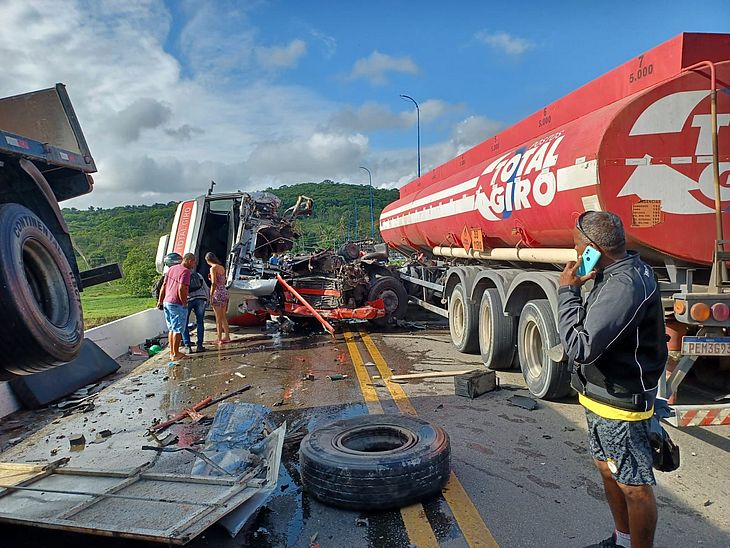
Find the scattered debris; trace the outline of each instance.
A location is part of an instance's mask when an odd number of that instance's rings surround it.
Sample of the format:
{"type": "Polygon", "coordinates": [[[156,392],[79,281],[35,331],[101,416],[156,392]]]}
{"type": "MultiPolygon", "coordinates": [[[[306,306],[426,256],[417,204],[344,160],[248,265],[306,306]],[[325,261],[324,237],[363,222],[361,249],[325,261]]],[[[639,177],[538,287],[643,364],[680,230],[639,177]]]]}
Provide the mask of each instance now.
{"type": "Polygon", "coordinates": [[[399,375],[394,375],[390,377],[390,381],[397,381],[415,379],[433,378],[442,377],[449,377],[469,374],[470,373],[479,372],[483,370],[471,369],[469,370],[446,371],[440,372],[434,372],[418,373],[399,375]]]}
{"type": "Polygon", "coordinates": [[[336,381],[345,379],[349,378],[347,374],[332,374],[325,377],[331,381],[336,381]]]}
{"type": "Polygon", "coordinates": [[[410,329],[425,330],[428,328],[423,325],[412,321],[400,320],[396,320],[396,326],[401,328],[410,329]]]}
{"type": "Polygon", "coordinates": [[[302,377],[302,380],[314,381],[315,379],[314,375],[310,373],[306,374],[305,373],[302,377]]]}
{"type": "Polygon", "coordinates": [[[358,527],[368,527],[369,525],[369,519],[367,518],[356,518],[355,521],[355,525],[358,527]]]}
{"type": "Polygon", "coordinates": [[[69,441],[71,450],[80,450],[84,448],[86,443],[85,435],[81,434],[73,434],[68,437],[69,441]]]}
{"type": "Polygon", "coordinates": [[[473,399],[485,393],[495,390],[497,385],[496,380],[496,373],[491,370],[484,370],[480,371],[475,371],[467,374],[454,376],[454,389],[456,395],[466,397],[473,399]]]}
{"type": "Polygon", "coordinates": [[[537,409],[538,405],[535,399],[529,397],[518,395],[514,395],[507,399],[507,400],[511,405],[525,409],[531,411],[537,409]]]}
{"type": "MultiPolygon", "coordinates": [[[[214,399],[209,396],[195,405],[190,409],[184,410],[166,421],[153,424],[148,430],[151,432],[159,432],[180,421],[187,417],[193,417],[199,415],[199,411],[221,402],[225,400],[240,394],[252,388],[252,385],[247,385],[239,389],[228,393],[214,399]]],[[[202,415],[196,419],[200,420],[202,415]]]]}
{"type": "Polygon", "coordinates": [[[443,409],[444,405],[443,404],[439,404],[435,409],[435,411],[437,411],[441,409],[443,409]]]}
{"type": "Polygon", "coordinates": [[[247,376],[239,372],[234,372],[234,376],[235,375],[243,379],[247,376]]]}
{"type": "Polygon", "coordinates": [[[148,358],[149,354],[148,350],[141,347],[141,345],[129,346],[129,355],[132,357],[137,357],[148,358]]]}
{"type": "Polygon", "coordinates": [[[704,507],[708,507],[713,504],[714,501],[710,500],[712,499],[707,499],[703,504],[704,507]]]}

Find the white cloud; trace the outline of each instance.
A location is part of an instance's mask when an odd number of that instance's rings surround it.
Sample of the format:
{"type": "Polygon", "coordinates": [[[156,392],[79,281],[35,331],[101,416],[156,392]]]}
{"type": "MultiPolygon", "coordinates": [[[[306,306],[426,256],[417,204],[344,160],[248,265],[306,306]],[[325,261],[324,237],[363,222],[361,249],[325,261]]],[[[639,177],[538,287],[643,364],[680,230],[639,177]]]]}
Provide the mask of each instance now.
{"type": "Polygon", "coordinates": [[[456,146],[456,155],[460,154],[494,135],[504,127],[504,124],[481,116],[470,116],[457,124],[452,133],[451,139],[456,146]]]}
{"type": "Polygon", "coordinates": [[[368,149],[368,140],[364,135],[358,134],[353,135],[321,132],[317,132],[306,139],[284,139],[274,142],[261,143],[253,150],[246,164],[250,175],[255,178],[270,176],[274,173],[281,174],[297,174],[301,177],[317,180],[339,178],[357,168],[368,149]]]}
{"type": "MultiPolygon", "coordinates": [[[[336,112],[330,119],[329,126],[339,129],[360,132],[393,129],[406,129],[416,125],[418,116],[415,106],[410,108],[406,106],[406,110],[395,112],[382,103],[368,102],[357,108],[348,106],[336,112]]],[[[462,104],[453,104],[440,100],[430,99],[419,103],[421,124],[425,124],[439,119],[450,113],[457,112],[463,109],[462,104]]]]}
{"type": "Polygon", "coordinates": [[[142,98],[135,101],[130,105],[122,110],[107,123],[111,134],[119,138],[121,142],[127,144],[135,141],[139,139],[142,130],[147,129],[154,129],[164,124],[170,119],[172,112],[170,107],[152,98],[142,98]]]}
{"type": "Polygon", "coordinates": [[[407,56],[395,57],[375,51],[367,57],[356,61],[350,75],[350,80],[363,79],[367,79],[374,85],[382,85],[387,83],[387,74],[392,72],[415,75],[420,72],[419,68],[413,60],[407,56]]]}
{"type": "Polygon", "coordinates": [[[529,40],[511,35],[504,32],[495,32],[491,33],[486,31],[480,31],[475,34],[476,39],[494,49],[513,57],[518,57],[534,46],[529,40]]]}
{"type": "Polygon", "coordinates": [[[387,106],[380,103],[372,102],[368,102],[357,108],[347,106],[333,115],[330,121],[330,125],[335,128],[360,132],[387,129],[402,129],[410,126],[412,122],[405,113],[397,113],[390,110],[387,106]]]}
{"type": "Polygon", "coordinates": [[[305,42],[299,39],[291,41],[287,46],[257,47],[255,50],[256,58],[260,65],[267,68],[279,68],[295,66],[299,59],[306,54],[307,47],[305,42]]]}
{"type": "Polygon", "coordinates": [[[326,34],[316,29],[310,28],[309,32],[313,38],[314,38],[320,43],[322,47],[324,52],[324,56],[329,59],[334,55],[337,49],[337,41],[335,37],[326,34]]]}

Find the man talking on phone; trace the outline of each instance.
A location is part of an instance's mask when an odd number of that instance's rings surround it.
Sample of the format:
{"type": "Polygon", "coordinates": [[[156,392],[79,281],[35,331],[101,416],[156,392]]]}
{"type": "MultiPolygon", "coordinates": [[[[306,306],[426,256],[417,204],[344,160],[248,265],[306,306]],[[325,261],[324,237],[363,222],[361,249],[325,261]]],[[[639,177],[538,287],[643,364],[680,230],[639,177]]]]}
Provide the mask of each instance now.
{"type": "Polygon", "coordinates": [[[652,548],[657,519],[657,509],[652,486],[656,484],[652,468],[652,452],[649,439],[649,423],[652,416],[658,381],[664,369],[667,357],[663,305],[653,270],[635,252],[626,250],[623,225],[619,217],[609,212],[586,211],[578,218],[573,234],[579,261],[568,263],[561,274],[558,295],[559,330],[562,343],[573,369],[571,381],[586,412],[591,454],[602,477],[607,500],[614,520],[614,531],[610,538],[592,546],[603,548],[621,547],[652,548]],[[580,288],[589,280],[596,281],[583,302],[580,288]],[[580,269],[584,259],[595,268],[585,274],[580,269]]]}

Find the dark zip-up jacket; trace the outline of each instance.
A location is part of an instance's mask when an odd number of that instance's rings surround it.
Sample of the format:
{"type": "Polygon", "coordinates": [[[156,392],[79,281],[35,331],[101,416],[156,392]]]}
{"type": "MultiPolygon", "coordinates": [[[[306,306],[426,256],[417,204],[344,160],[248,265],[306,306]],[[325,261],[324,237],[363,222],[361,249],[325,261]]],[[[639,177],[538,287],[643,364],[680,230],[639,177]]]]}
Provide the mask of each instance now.
{"type": "Polygon", "coordinates": [[[612,264],[597,274],[594,286],[583,304],[580,288],[573,286],[561,286],[558,292],[559,331],[562,343],[573,367],[571,384],[580,393],[596,401],[630,411],[647,411],[653,406],[658,382],[666,363],[667,353],[663,305],[653,269],[641,260],[636,252],[629,252],[627,257],[612,264]]]}

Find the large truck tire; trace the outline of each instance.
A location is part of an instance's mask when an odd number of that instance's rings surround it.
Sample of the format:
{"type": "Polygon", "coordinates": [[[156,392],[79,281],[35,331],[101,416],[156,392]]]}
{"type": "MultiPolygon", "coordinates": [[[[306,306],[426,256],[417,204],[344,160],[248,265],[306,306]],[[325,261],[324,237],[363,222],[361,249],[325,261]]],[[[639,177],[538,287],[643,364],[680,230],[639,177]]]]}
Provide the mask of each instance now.
{"type": "Polygon", "coordinates": [[[520,315],[518,329],[518,349],[520,365],[526,383],[531,393],[539,399],[557,399],[569,395],[572,391],[570,384],[570,369],[566,361],[554,362],[548,355],[549,349],[560,343],[559,335],[556,327],[553,313],[548,300],[544,299],[535,299],[527,302],[520,315]]]}
{"type": "Polygon", "coordinates": [[[482,295],[479,308],[478,327],[480,354],[485,366],[493,370],[507,370],[513,367],[514,356],[516,348],[515,343],[516,326],[515,317],[504,315],[499,291],[493,288],[487,288],[482,295]]]}
{"type": "Polygon", "coordinates": [[[80,350],[83,339],[82,309],[77,285],[70,265],[54,236],[42,221],[30,210],[18,204],[0,204],[0,306],[0,316],[3,320],[3,327],[0,331],[0,375],[7,376],[36,373],[75,358],[80,350]]]}
{"type": "Polygon", "coordinates": [[[300,469],[304,489],[315,498],[329,505],[358,510],[380,510],[403,507],[438,494],[446,483],[450,473],[450,447],[448,435],[443,429],[418,418],[404,415],[364,415],[335,422],[316,429],[305,436],[300,445],[300,469]]]}
{"type": "Polygon", "coordinates": [[[452,342],[458,351],[464,353],[477,353],[479,349],[478,316],[478,306],[469,303],[466,297],[466,292],[461,283],[457,283],[454,287],[448,300],[448,314],[449,328],[452,342]]]}
{"type": "Polygon", "coordinates": [[[399,320],[404,318],[406,313],[409,298],[405,288],[399,279],[392,276],[383,276],[375,280],[370,289],[368,295],[368,301],[374,301],[379,299],[383,299],[385,306],[386,313],[384,317],[372,321],[372,323],[381,327],[385,327],[394,320],[399,320]]]}

